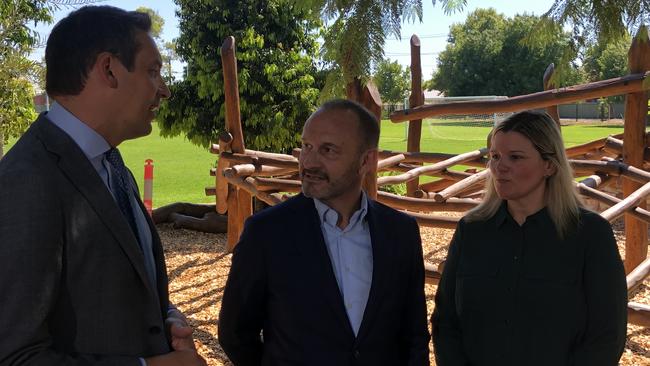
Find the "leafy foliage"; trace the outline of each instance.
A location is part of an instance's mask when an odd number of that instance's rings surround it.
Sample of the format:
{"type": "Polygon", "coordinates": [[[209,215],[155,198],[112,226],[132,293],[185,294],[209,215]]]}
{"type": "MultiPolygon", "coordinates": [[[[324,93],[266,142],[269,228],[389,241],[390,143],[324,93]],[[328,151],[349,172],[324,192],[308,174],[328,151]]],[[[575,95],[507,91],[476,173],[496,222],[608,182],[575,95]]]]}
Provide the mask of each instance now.
{"type": "MultiPolygon", "coordinates": [[[[557,26],[569,26],[571,30],[571,41],[563,48],[562,60],[569,61],[576,54],[584,51],[596,43],[603,44],[617,43],[626,38],[628,34],[636,34],[642,24],[650,23],[650,1],[644,0],[555,0],[552,6],[539,20],[536,26],[536,31],[528,36],[526,42],[530,44],[545,44],[551,40],[557,26]]],[[[565,73],[563,68],[559,68],[557,78],[562,78],[565,73]]]]}
{"type": "MultiPolygon", "coordinates": [[[[324,42],[321,52],[324,61],[332,65],[323,93],[328,96],[342,95],[343,85],[353,82],[356,78],[365,82],[371,74],[372,65],[380,63],[384,57],[383,48],[386,38],[392,36],[400,38],[401,21],[422,21],[422,0],[292,0],[296,5],[320,15],[329,25],[326,30],[323,38],[324,42]]],[[[466,4],[466,0],[439,0],[446,14],[463,8],[466,4]]],[[[437,0],[431,0],[435,6],[437,0]]]]}
{"type": "MultiPolygon", "coordinates": [[[[478,9],[469,15],[464,23],[451,26],[447,47],[439,56],[437,70],[433,78],[433,86],[451,96],[484,95],[501,95],[512,96],[530,93],[542,90],[542,77],[545,69],[551,63],[562,63],[562,53],[565,46],[569,41],[569,35],[563,32],[557,27],[552,39],[543,44],[524,44],[527,35],[534,31],[538,21],[537,17],[526,15],[518,15],[513,18],[508,18],[492,9],[478,9]]],[[[565,63],[565,68],[572,71],[571,82],[577,82],[579,77],[575,67],[565,63]]]]}
{"type": "Polygon", "coordinates": [[[28,55],[38,40],[38,35],[27,26],[29,22],[46,22],[51,20],[46,1],[9,0],[0,2],[0,145],[4,144],[12,137],[18,137],[36,117],[32,100],[33,93],[32,80],[38,77],[38,64],[28,59],[28,55]]]}
{"type": "Polygon", "coordinates": [[[573,38],[582,45],[594,40],[607,43],[626,37],[627,33],[633,33],[642,24],[650,22],[650,1],[610,0],[555,0],[552,6],[544,16],[545,19],[549,19],[563,25],[568,24],[572,26],[573,38]]]}
{"type": "Polygon", "coordinates": [[[315,63],[317,49],[314,31],[320,24],[307,10],[293,6],[289,0],[207,0],[198,2],[193,0],[174,0],[178,6],[181,33],[176,45],[176,53],[188,63],[184,80],[171,84],[172,98],[162,105],[158,119],[164,136],[173,136],[184,133],[191,142],[204,146],[216,141],[219,131],[225,128],[225,112],[222,67],[220,55],[220,48],[225,38],[232,35],[236,40],[241,117],[246,146],[250,148],[277,151],[287,151],[297,144],[303,123],[315,107],[321,83],[314,75],[319,75],[315,63]]]}
{"type": "Polygon", "coordinates": [[[151,28],[150,33],[152,37],[158,41],[160,41],[161,35],[165,22],[161,15],[155,10],[147,7],[141,6],[136,9],[136,11],[148,14],[151,19],[151,28]]]}
{"type": "MultiPolygon", "coordinates": [[[[614,41],[593,44],[588,47],[583,62],[583,67],[590,82],[624,76],[629,73],[628,64],[628,53],[632,40],[629,34],[614,41]]],[[[609,97],[608,96],[607,101],[612,102],[621,102],[626,98],[622,95],[609,97]]],[[[600,103],[606,103],[605,100],[600,103]]]]}
{"type": "Polygon", "coordinates": [[[404,68],[396,61],[391,62],[387,60],[382,60],[377,66],[373,79],[380,93],[382,101],[395,104],[402,103],[409,92],[410,86],[410,70],[404,68]]]}

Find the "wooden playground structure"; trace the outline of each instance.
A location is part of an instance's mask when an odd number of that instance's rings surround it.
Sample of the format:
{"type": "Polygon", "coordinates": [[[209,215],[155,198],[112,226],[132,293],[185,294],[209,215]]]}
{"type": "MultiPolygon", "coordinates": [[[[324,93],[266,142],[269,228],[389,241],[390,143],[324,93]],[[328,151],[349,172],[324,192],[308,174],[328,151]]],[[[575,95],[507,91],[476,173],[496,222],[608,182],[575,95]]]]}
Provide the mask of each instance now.
{"type": "MultiPolygon", "coordinates": [[[[425,106],[422,88],[419,38],[414,35],[411,39],[411,64],[412,86],[409,109],[395,112],[389,117],[396,123],[409,121],[407,152],[380,150],[376,171],[366,177],[364,185],[368,196],[414,217],[421,226],[455,229],[458,219],[435,212],[464,212],[479,204],[484,183],[490,173],[486,166],[487,147],[456,155],[420,151],[422,119],[447,114],[481,114],[543,108],[559,123],[557,105],[589,99],[626,94],[624,133],[600,139],[566,149],[576,177],[583,177],[575,184],[580,193],[589,200],[609,207],[600,214],[611,223],[623,215],[625,222],[625,267],[627,275],[628,294],[632,294],[650,274],[650,260],[647,256],[650,213],[646,208],[646,200],[650,192],[650,172],[645,170],[650,164],[650,134],[646,133],[650,79],[650,43],[645,26],[640,29],[629,51],[630,75],[582,85],[557,88],[550,82],[554,65],[549,66],[544,75],[544,91],[500,100],[455,102],[425,106]],[[407,197],[380,191],[377,187],[406,183],[407,197]],[[437,177],[436,181],[420,184],[419,176],[437,177]],[[464,171],[449,169],[460,164],[474,168],[464,171]],[[390,172],[394,175],[377,176],[377,172],[390,172]]],[[[221,49],[225,92],[226,130],[220,135],[218,144],[213,144],[211,151],[219,156],[217,167],[210,173],[216,177],[216,187],[206,188],[206,195],[216,195],[216,209],[219,214],[228,213],[228,250],[232,251],[237,242],[245,221],[253,212],[252,196],[271,205],[278,204],[301,189],[298,170],[299,148],[290,155],[245,149],[239,110],[239,97],[234,37],[227,37],[221,49]]],[[[628,323],[650,327],[650,306],[629,302],[628,307],[628,323]]],[[[376,88],[369,83],[357,99],[380,119],[381,101],[376,88]]],[[[427,283],[436,283],[440,277],[441,268],[425,263],[427,283]]]]}

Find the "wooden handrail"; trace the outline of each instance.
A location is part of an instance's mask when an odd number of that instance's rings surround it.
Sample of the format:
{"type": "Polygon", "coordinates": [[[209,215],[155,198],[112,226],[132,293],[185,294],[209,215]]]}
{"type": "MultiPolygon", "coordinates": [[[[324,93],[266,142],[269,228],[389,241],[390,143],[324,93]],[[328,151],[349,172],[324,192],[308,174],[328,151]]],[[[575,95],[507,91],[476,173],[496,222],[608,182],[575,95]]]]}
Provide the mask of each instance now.
{"type": "Polygon", "coordinates": [[[647,90],[650,86],[643,82],[650,76],[650,72],[643,72],[629,75],[622,77],[604,80],[591,83],[556,89],[498,100],[476,101],[464,101],[424,106],[393,112],[390,117],[392,122],[404,122],[409,120],[430,118],[438,115],[457,114],[481,114],[503,112],[510,112],[540,108],[579,101],[587,99],[619,95],[647,90]]]}

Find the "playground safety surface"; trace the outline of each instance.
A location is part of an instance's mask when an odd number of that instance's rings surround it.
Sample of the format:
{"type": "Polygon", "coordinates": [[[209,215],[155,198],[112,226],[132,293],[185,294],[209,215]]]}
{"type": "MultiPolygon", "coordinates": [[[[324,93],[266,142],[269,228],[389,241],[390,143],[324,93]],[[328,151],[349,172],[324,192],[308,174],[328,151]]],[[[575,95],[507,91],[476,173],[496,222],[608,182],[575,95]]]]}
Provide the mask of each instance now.
{"type": "MultiPolygon", "coordinates": [[[[194,336],[198,351],[205,358],[210,366],[232,365],[219,346],[217,337],[218,315],[222,296],[230,265],[231,255],[225,253],[226,234],[209,234],[183,230],[174,230],[170,224],[163,224],[158,227],[165,251],[170,282],[170,298],[186,315],[195,331],[194,336]]],[[[628,337],[626,347],[620,363],[623,366],[650,366],[650,328],[628,325],[628,337]]],[[[453,234],[453,230],[425,228],[421,229],[425,260],[436,265],[446,257],[446,247],[453,234]]],[[[639,303],[650,304],[650,279],[646,281],[630,300],[639,303]]],[[[429,317],[433,310],[436,286],[426,285],[427,302],[429,317]]],[[[613,225],[622,256],[625,239],[620,220],[613,225]]],[[[431,348],[431,364],[435,365],[431,348]]]]}

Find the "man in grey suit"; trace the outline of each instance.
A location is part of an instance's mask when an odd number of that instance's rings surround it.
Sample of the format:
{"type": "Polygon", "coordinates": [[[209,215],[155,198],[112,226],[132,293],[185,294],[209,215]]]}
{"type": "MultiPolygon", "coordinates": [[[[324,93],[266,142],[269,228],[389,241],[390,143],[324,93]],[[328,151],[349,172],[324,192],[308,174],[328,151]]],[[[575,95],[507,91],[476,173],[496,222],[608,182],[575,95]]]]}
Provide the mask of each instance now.
{"type": "Polygon", "coordinates": [[[132,176],[125,167],[117,147],[121,142],[149,134],[153,117],[161,99],[171,95],[160,75],[161,57],[150,35],[151,20],[148,15],[105,6],[89,6],[73,12],[55,26],[48,40],[46,51],[46,90],[55,102],[49,112],[42,114],[0,162],[0,365],[133,365],[206,365],[195,349],[191,330],[182,314],[169,304],[167,276],[161,243],[151,220],[145,213],[132,176]]]}

